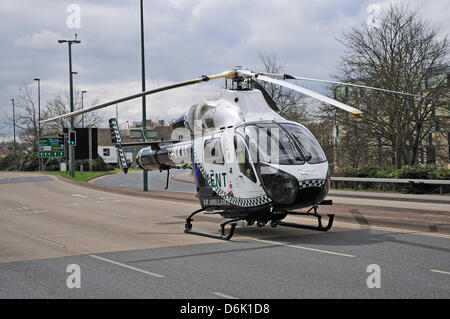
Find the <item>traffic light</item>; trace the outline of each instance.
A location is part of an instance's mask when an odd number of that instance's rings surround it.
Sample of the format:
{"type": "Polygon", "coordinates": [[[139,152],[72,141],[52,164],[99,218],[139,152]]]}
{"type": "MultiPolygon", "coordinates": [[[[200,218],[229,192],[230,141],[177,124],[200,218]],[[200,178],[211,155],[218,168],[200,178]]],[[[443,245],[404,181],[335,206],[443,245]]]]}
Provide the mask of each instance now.
{"type": "Polygon", "coordinates": [[[66,135],[64,133],[60,133],[58,136],[59,145],[62,147],[65,147],[66,143],[66,135]]]}
{"type": "Polygon", "coordinates": [[[70,131],[69,134],[69,145],[72,146],[76,146],[76,132],[74,131],[70,131]]]}

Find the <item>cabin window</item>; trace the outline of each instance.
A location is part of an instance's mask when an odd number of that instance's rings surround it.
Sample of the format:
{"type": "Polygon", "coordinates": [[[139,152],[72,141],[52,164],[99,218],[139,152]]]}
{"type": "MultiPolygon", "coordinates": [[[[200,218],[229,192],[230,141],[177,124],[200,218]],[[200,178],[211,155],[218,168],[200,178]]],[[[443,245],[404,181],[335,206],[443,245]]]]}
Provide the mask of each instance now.
{"type": "Polygon", "coordinates": [[[254,171],[250,162],[250,157],[244,141],[240,138],[236,136],[234,138],[234,146],[236,155],[236,159],[239,167],[240,172],[248,178],[253,182],[256,183],[257,181],[254,171]]]}
{"type": "Polygon", "coordinates": [[[103,156],[105,157],[109,157],[110,155],[110,149],[106,148],[103,148],[103,156]]]}
{"type": "Polygon", "coordinates": [[[205,163],[224,165],[224,157],[222,149],[221,142],[220,138],[213,138],[205,141],[204,146],[204,157],[205,163]]]}

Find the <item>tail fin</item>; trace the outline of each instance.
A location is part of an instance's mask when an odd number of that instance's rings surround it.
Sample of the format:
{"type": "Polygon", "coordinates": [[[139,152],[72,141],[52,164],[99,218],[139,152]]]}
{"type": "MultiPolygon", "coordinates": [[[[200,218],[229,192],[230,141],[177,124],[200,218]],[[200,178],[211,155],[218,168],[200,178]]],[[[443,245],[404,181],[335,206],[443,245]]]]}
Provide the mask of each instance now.
{"type": "Polygon", "coordinates": [[[120,134],[116,118],[113,118],[109,119],[109,124],[111,135],[111,139],[113,144],[115,144],[121,168],[125,174],[127,173],[128,169],[126,158],[122,148],[122,143],[120,134]]]}

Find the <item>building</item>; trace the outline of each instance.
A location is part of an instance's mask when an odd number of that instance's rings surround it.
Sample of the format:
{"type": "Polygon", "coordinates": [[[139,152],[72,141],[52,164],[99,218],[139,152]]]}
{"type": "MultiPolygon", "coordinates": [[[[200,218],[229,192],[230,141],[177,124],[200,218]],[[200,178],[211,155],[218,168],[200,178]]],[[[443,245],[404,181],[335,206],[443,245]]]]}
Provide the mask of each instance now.
{"type": "MultiPolygon", "coordinates": [[[[111,140],[110,128],[98,128],[98,154],[109,164],[113,164],[117,163],[117,157],[114,145],[111,140]]],[[[169,140],[171,139],[172,127],[161,120],[157,121],[147,120],[146,127],[146,141],[169,140]]],[[[120,129],[121,138],[123,143],[134,142],[144,142],[142,126],[142,122],[133,122],[130,126],[127,121],[120,129]]],[[[135,146],[133,147],[123,147],[127,157],[131,162],[133,166],[136,166],[135,158],[137,153],[143,146],[135,146]]]]}

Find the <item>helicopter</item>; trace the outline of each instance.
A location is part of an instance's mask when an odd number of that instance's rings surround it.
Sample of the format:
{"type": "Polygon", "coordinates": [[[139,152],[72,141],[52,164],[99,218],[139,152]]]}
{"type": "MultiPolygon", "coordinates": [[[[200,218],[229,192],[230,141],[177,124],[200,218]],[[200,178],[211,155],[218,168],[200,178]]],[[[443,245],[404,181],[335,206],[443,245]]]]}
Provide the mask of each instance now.
{"type": "Polygon", "coordinates": [[[393,93],[409,95],[405,93],[353,84],[299,77],[286,74],[255,72],[237,67],[231,70],[208,76],[204,75],[197,78],[142,92],[112,101],[44,120],[42,122],[72,117],[140,97],[225,77],[226,84],[220,99],[204,102],[193,106],[172,124],[174,129],[186,132],[183,139],[122,143],[117,120],[113,118],[109,120],[112,140],[116,147],[122,170],[126,173],[128,168],[123,146],[145,146],[137,153],[136,161],[141,170],[167,170],[166,190],[169,182],[169,170],[189,167],[193,170],[200,207],[186,218],[185,229],[186,233],[230,241],[240,220],[250,226],[256,224],[259,228],[269,224],[273,227],[281,226],[321,231],[328,231],[332,227],[335,215],[327,213],[328,221],[325,226],[317,208],[322,205],[332,205],[332,201],[325,199],[330,188],[330,171],[327,159],[318,141],[304,125],[285,119],[278,113],[279,109],[258,81],[279,85],[293,90],[356,115],[361,114],[360,110],[286,80],[318,81],[360,87],[393,93]],[[220,215],[226,220],[220,224],[220,234],[212,233],[193,229],[194,216],[200,213],[220,215]],[[311,216],[317,218],[317,226],[282,221],[289,215],[311,216]],[[306,212],[297,211],[308,207],[306,212]]]}

